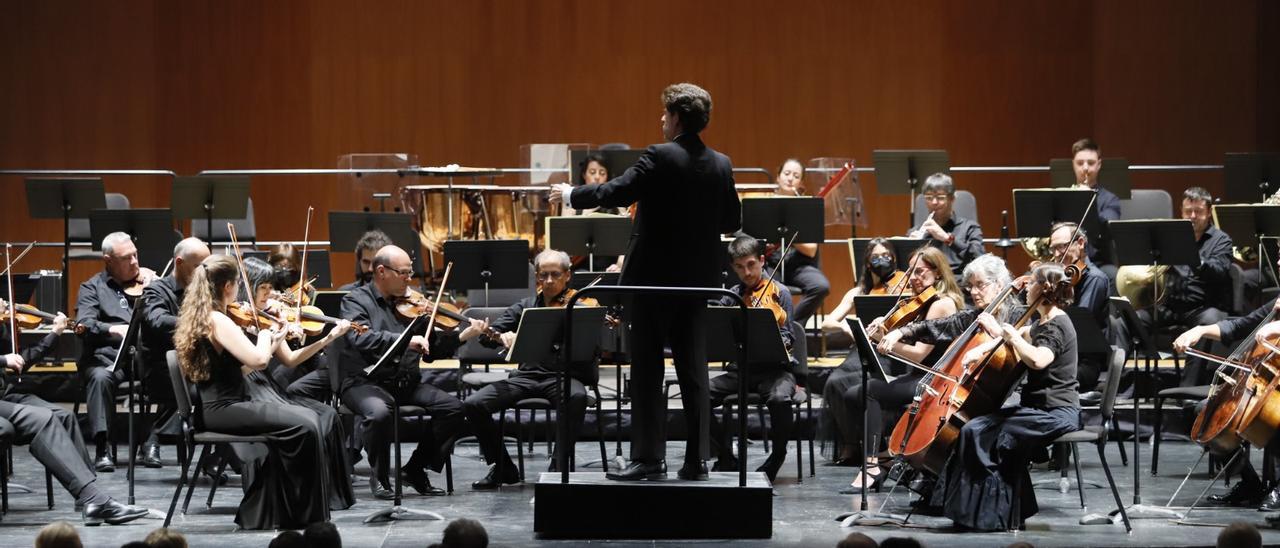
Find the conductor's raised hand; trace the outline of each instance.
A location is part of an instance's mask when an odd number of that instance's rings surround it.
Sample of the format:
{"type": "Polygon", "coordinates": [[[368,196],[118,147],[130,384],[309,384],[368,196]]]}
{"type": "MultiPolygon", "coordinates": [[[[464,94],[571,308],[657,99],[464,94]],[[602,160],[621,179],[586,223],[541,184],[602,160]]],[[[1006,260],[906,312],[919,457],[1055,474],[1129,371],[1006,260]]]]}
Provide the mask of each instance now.
{"type": "Polygon", "coordinates": [[[549,197],[550,203],[555,204],[565,203],[567,206],[568,202],[568,197],[573,189],[572,185],[565,183],[558,183],[551,186],[549,197]]]}

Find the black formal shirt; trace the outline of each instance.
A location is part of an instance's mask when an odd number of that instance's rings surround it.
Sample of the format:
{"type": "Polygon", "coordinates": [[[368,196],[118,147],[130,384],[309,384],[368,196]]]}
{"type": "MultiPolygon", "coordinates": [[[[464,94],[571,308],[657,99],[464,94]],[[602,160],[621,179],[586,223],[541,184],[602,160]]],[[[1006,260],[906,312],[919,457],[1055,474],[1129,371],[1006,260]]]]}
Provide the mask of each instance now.
{"type": "Polygon", "coordinates": [[[121,340],[113,337],[108,329],[114,325],[122,325],[126,326],[130,323],[133,306],[120,285],[113,280],[106,272],[102,271],[80,285],[77,304],[76,322],[85,327],[82,344],[83,348],[81,357],[77,364],[81,368],[100,366],[110,366],[114,363],[121,340]]]}
{"type": "MultiPolygon", "coordinates": [[[[949,245],[926,234],[924,238],[928,240],[929,245],[940,249],[946,257],[954,275],[961,276],[965,266],[974,259],[985,253],[981,228],[976,221],[961,217],[953,213],[952,217],[944,223],[939,223],[943,230],[955,237],[949,245]]],[[[912,228],[912,232],[919,230],[923,223],[912,228]]]]}
{"type": "Polygon", "coordinates": [[[1109,279],[1104,272],[1100,269],[1089,259],[1085,259],[1086,268],[1080,281],[1075,288],[1075,298],[1074,305],[1089,310],[1094,319],[1105,334],[1109,324],[1109,279]]]}
{"type": "MultiPolygon", "coordinates": [[[[352,330],[345,334],[345,343],[340,358],[339,370],[343,376],[363,375],[363,368],[376,363],[411,323],[409,319],[402,318],[396,311],[394,302],[384,297],[371,282],[346,293],[341,302],[341,317],[368,327],[368,331],[362,334],[352,330]]],[[[401,378],[417,383],[421,378],[420,361],[453,355],[458,345],[457,332],[447,336],[437,331],[429,337],[430,355],[425,356],[416,350],[408,349],[396,360],[396,367],[382,367],[369,377],[376,382],[401,378]]],[[[427,322],[423,321],[420,328],[425,330],[427,322]]]]}
{"type": "Polygon", "coordinates": [[[1219,329],[1221,341],[1225,343],[1241,343],[1243,338],[1255,330],[1271,312],[1275,305],[1277,299],[1272,299],[1263,306],[1258,308],[1244,316],[1230,317],[1215,324],[1219,329]]]}
{"type": "Polygon", "coordinates": [[[1121,217],[1121,207],[1120,200],[1114,193],[1099,185],[1095,190],[1097,195],[1096,206],[1097,214],[1101,225],[1099,234],[1095,235],[1089,242],[1087,246],[1087,255],[1095,264],[1113,264],[1108,223],[1121,217]]]}
{"type": "Polygon", "coordinates": [[[1168,308],[1177,312],[1191,312],[1208,306],[1222,310],[1230,310],[1230,299],[1231,285],[1229,271],[1232,260],[1232,241],[1229,235],[1211,225],[1207,229],[1196,243],[1201,263],[1198,267],[1178,266],[1170,267],[1167,276],[1165,304],[1168,308]]]}
{"type": "Polygon", "coordinates": [[[174,274],[170,274],[154,281],[145,288],[142,295],[143,309],[141,321],[141,352],[148,369],[162,371],[167,369],[165,353],[174,349],[173,336],[176,330],[179,310],[185,293],[185,288],[179,288],[174,274]]]}

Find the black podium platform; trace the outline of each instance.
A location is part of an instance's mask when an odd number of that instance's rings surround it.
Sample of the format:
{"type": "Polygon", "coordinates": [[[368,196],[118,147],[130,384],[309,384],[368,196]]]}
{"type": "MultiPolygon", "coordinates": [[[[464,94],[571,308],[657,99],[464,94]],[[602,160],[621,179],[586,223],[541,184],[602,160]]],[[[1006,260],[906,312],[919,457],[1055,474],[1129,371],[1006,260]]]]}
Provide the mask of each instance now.
{"type": "Polygon", "coordinates": [[[542,473],[535,486],[534,533],[541,539],[766,539],[772,536],[773,497],[771,484],[763,473],[748,473],[747,487],[739,487],[737,472],[711,472],[708,481],[687,481],[676,479],[676,469],[671,469],[666,480],[626,482],[607,480],[602,472],[571,472],[569,484],[560,483],[560,473],[542,473]]]}

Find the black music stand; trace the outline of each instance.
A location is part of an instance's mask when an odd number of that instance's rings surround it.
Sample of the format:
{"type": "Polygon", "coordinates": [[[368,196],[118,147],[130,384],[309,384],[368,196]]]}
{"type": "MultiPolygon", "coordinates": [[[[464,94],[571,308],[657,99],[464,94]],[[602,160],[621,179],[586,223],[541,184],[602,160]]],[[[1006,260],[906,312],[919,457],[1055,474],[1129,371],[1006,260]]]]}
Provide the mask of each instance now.
{"type": "MultiPolygon", "coordinates": [[[[1117,220],[1110,223],[1111,234],[1117,255],[1117,263],[1121,265],[1184,266],[1196,267],[1200,261],[1191,223],[1187,220],[1117,220]]],[[[1177,513],[1166,508],[1146,505],[1141,502],[1139,475],[1140,450],[1138,440],[1139,436],[1140,412],[1137,378],[1136,375],[1133,401],[1134,427],[1133,463],[1134,471],[1134,503],[1125,509],[1130,519],[1145,518],[1181,518],[1177,513]]],[[[1129,305],[1127,300],[1119,299],[1124,304],[1117,304],[1113,297],[1113,309],[1119,309],[1122,319],[1129,329],[1142,328],[1140,321],[1127,322],[1138,319],[1131,306],[1126,310],[1124,305],[1129,305]]],[[[1152,304],[1152,326],[1159,326],[1158,315],[1159,305],[1152,304]]],[[[1139,373],[1135,354],[1135,375],[1139,373]]],[[[1118,515],[1120,508],[1111,513],[1118,515]]],[[[1151,350],[1155,349],[1151,342],[1151,350]]]]}
{"type": "Polygon", "coordinates": [[[873,150],[873,161],[878,191],[881,195],[908,194],[910,199],[909,203],[907,231],[914,227],[915,194],[925,179],[935,173],[949,174],[950,166],[948,151],[942,150],[873,150]]]}
{"type": "MultiPolygon", "coordinates": [[[[859,467],[863,481],[859,494],[859,511],[837,515],[836,521],[840,521],[842,527],[851,527],[857,525],[876,525],[895,524],[904,525],[909,517],[883,513],[891,497],[886,497],[879,511],[873,512],[868,510],[867,495],[868,487],[867,483],[866,462],[869,456],[875,452],[874,446],[878,446],[878,440],[866,440],[868,430],[866,413],[863,413],[863,429],[864,437],[862,441],[863,452],[859,467]]],[[[853,332],[854,346],[862,363],[862,386],[867,387],[872,376],[887,381],[890,377],[883,367],[879,355],[866,332],[865,327],[859,317],[850,317],[845,319],[853,332]]],[[[860,397],[864,410],[867,405],[867,390],[863,389],[860,397]]],[[[891,470],[883,470],[882,473],[889,474],[891,470]]]]}
{"type": "Polygon", "coordinates": [[[178,219],[206,219],[206,237],[213,239],[213,222],[215,214],[224,219],[241,219],[247,216],[250,181],[249,176],[231,176],[225,177],[203,176],[190,176],[186,177],[175,177],[172,185],[171,204],[174,217],[178,219]]]}
{"type": "Polygon", "coordinates": [[[1051,188],[1053,189],[1035,188],[1033,189],[1013,189],[1013,196],[1016,226],[1016,231],[1019,238],[1034,238],[1051,236],[1050,230],[1052,225],[1058,222],[1078,223],[1084,218],[1083,229],[1096,238],[1100,235],[1100,222],[1097,215],[1096,192],[1088,189],[1051,188]]]}
{"type": "Polygon", "coordinates": [[[610,179],[618,177],[628,168],[635,164],[645,151],[644,149],[631,149],[609,150],[595,149],[597,150],[570,150],[570,184],[576,186],[581,179],[582,161],[590,154],[598,154],[603,156],[606,169],[610,179]]]}
{"type": "Polygon", "coordinates": [[[329,216],[329,238],[331,251],[354,251],[359,240],[366,232],[376,229],[381,231],[389,237],[395,245],[401,248],[410,255],[416,275],[425,275],[420,249],[421,245],[417,232],[413,228],[413,215],[406,213],[381,213],[358,211],[330,211],[329,216]]]}
{"type": "Polygon", "coordinates": [[[485,289],[485,306],[488,306],[490,289],[513,289],[526,288],[528,284],[528,264],[529,242],[525,240],[449,240],[444,242],[443,249],[446,263],[454,263],[448,289],[458,290],[485,289]]]}
{"type": "Polygon", "coordinates": [[[180,240],[180,235],[173,229],[173,216],[171,210],[158,208],[146,209],[136,208],[124,210],[98,209],[90,212],[90,231],[94,250],[100,250],[102,241],[108,235],[115,232],[125,232],[131,236],[137,249],[139,265],[159,271],[172,257],[173,249],[180,240]]]}
{"type": "MultiPolygon", "coordinates": [[[[1264,249],[1273,249],[1265,245],[1264,241],[1280,236],[1280,205],[1254,204],[1227,204],[1214,206],[1213,211],[1216,225],[1230,236],[1237,245],[1249,241],[1257,242],[1259,257],[1259,269],[1269,268],[1274,272],[1275,265],[1274,254],[1264,253],[1264,249]]],[[[1279,178],[1276,184],[1280,184],[1279,178]]]]}
{"type": "MultiPolygon", "coordinates": [[[[395,484],[393,506],[381,509],[367,516],[363,522],[368,523],[399,520],[444,520],[443,516],[435,512],[402,507],[401,453],[399,432],[400,428],[400,403],[394,402],[391,406],[393,413],[393,437],[395,468],[393,480],[395,484]]],[[[396,340],[375,363],[363,369],[363,375],[372,377],[383,368],[398,368],[413,336],[426,329],[428,318],[426,314],[414,318],[396,340]]]]}
{"type": "Polygon", "coordinates": [[[1224,161],[1224,178],[1225,182],[1224,201],[1228,203],[1258,203],[1270,197],[1280,188],[1280,154],[1270,153],[1226,153],[1224,161]]]}
{"type": "MultiPolygon", "coordinates": [[[[1128,171],[1130,163],[1126,158],[1102,158],[1102,165],[1097,177],[1097,186],[1108,189],[1120,199],[1130,199],[1132,186],[1128,171]]],[[[1071,159],[1052,159],[1049,165],[1051,181],[1051,186],[1059,188],[1075,186],[1076,181],[1071,159]]]]}
{"type": "MultiPolygon", "coordinates": [[[[741,308],[737,306],[713,306],[707,306],[707,360],[714,362],[735,362],[741,358],[740,341],[744,340],[741,322],[741,308]]],[[[751,335],[748,339],[747,353],[752,363],[768,363],[772,364],[789,362],[790,358],[783,343],[777,322],[770,310],[763,308],[751,308],[748,312],[748,329],[751,335]]]]}
{"type": "Polygon", "coordinates": [[[632,235],[632,222],[629,217],[606,215],[590,215],[588,216],[567,216],[547,218],[548,228],[547,249],[556,249],[574,256],[586,255],[588,259],[588,270],[595,271],[594,254],[609,256],[625,255],[632,235]]]}
{"type": "Polygon", "coordinates": [[[62,266],[62,282],[63,310],[70,310],[68,279],[70,244],[69,225],[72,218],[88,218],[93,210],[106,208],[105,194],[102,178],[75,178],[41,179],[30,178],[25,180],[29,213],[32,219],[63,219],[64,239],[62,266]]]}
{"type": "MultiPolygon", "coordinates": [[[[895,262],[899,269],[907,268],[911,254],[927,245],[929,240],[900,237],[892,237],[888,239],[895,257],[895,262]]],[[[866,254],[866,250],[871,238],[850,238],[849,243],[855,281],[858,279],[865,267],[863,260],[866,254]]]]}
{"type": "MultiPolygon", "coordinates": [[[[785,256],[784,249],[788,242],[799,243],[822,243],[825,237],[824,210],[824,199],[815,197],[755,197],[742,199],[742,232],[767,241],[776,241],[779,245],[779,252],[784,253],[779,263],[780,272],[785,272],[785,256]]],[[[785,283],[786,279],[777,278],[785,283]]]]}

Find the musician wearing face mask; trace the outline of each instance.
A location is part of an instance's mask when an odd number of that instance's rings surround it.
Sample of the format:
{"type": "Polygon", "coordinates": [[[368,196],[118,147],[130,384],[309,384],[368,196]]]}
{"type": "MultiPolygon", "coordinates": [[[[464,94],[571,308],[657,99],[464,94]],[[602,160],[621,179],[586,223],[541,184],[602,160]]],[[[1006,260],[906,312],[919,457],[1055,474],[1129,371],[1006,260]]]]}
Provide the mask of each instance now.
{"type": "Polygon", "coordinates": [[[83,353],[76,364],[85,389],[85,405],[88,416],[88,432],[96,444],[95,468],[100,472],[114,472],[115,460],[109,451],[108,430],[115,407],[115,394],[118,384],[126,378],[124,367],[112,370],[119,348],[128,331],[134,307],[142,289],[156,277],[154,271],[139,266],[137,249],[130,235],[118,231],[105,237],[102,243],[104,269],[79,286],[75,322],[85,327],[82,337],[83,353]]]}
{"type": "Polygon", "coordinates": [[[968,263],[984,253],[981,228],[975,220],[964,218],[954,213],[955,189],[951,176],[941,173],[935,173],[927,178],[921,190],[929,215],[921,225],[912,229],[907,235],[912,238],[929,240],[930,245],[939,248],[946,256],[954,275],[960,275],[968,263]]]}
{"type": "Polygon", "coordinates": [[[391,239],[379,229],[373,229],[363,234],[358,242],[354,251],[356,263],[356,279],[352,282],[341,286],[338,290],[349,291],[367,284],[371,281],[373,274],[373,262],[375,254],[379,249],[392,244],[391,239]]]}
{"type": "MultiPolygon", "coordinates": [[[[773,481],[784,462],[794,421],[792,403],[797,385],[803,386],[807,370],[803,360],[792,356],[788,363],[751,363],[748,379],[742,379],[736,367],[710,380],[709,390],[712,406],[721,405],[726,396],[739,393],[739,383],[747,382],[750,389],[764,400],[769,410],[772,451],[756,471],[765,473],[773,481]]],[[[742,296],[749,306],[765,307],[772,310],[785,347],[791,350],[795,335],[791,328],[790,316],[792,311],[791,295],[784,285],[769,279],[764,267],[763,247],[758,240],[749,236],[739,236],[730,243],[728,249],[734,271],[742,282],[729,289],[742,296]]],[[[727,432],[713,413],[711,420],[712,443],[718,455],[714,471],[736,471],[739,465],[727,438],[727,432]]],[[[726,297],[717,304],[723,306],[734,306],[737,302],[726,297]]]]}

